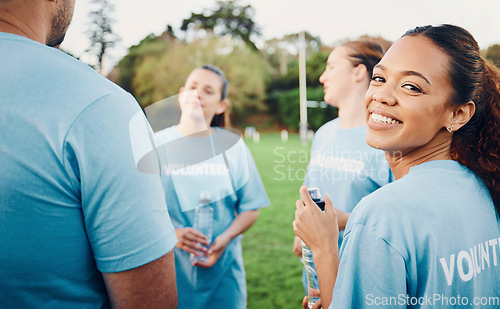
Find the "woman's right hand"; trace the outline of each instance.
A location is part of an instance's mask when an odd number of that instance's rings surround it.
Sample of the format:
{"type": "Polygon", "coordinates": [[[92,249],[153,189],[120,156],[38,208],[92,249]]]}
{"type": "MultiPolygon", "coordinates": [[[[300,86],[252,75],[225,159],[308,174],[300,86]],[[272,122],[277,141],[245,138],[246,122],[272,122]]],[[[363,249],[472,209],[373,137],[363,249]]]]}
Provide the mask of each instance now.
{"type": "Polygon", "coordinates": [[[198,251],[206,252],[207,248],[201,245],[202,244],[208,247],[210,244],[207,239],[205,235],[198,231],[192,228],[189,227],[185,228],[179,228],[175,229],[176,234],[178,241],[176,245],[178,248],[193,254],[197,254],[198,251]]]}
{"type": "Polygon", "coordinates": [[[325,252],[338,252],[338,244],[339,230],[336,212],[327,193],[325,196],[325,210],[321,211],[317,206],[308,193],[306,185],[300,188],[300,194],[303,200],[297,200],[296,205],[295,219],[293,222],[294,233],[314,252],[317,250],[325,250],[325,252]]]}

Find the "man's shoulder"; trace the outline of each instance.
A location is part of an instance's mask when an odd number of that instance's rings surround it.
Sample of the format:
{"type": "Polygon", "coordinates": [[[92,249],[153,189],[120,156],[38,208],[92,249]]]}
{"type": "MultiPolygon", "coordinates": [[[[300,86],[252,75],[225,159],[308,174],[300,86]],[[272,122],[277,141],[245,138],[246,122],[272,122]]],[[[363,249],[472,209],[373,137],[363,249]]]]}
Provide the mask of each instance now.
{"type": "Polygon", "coordinates": [[[4,92],[7,102],[12,102],[11,106],[22,107],[26,114],[37,114],[38,118],[49,126],[53,123],[61,128],[68,128],[87,111],[93,110],[97,113],[109,115],[119,113],[133,114],[139,112],[140,108],[132,96],[118,86],[101,75],[84,63],[62,51],[39,43],[23,37],[5,33],[0,33],[0,64],[3,74],[0,75],[0,82],[4,87],[4,92]]]}
{"type": "Polygon", "coordinates": [[[114,100],[127,104],[129,102],[135,102],[131,95],[116,84],[109,80],[81,61],[61,51],[55,50],[48,52],[40,69],[45,70],[48,78],[54,90],[53,96],[60,99],[60,104],[71,105],[77,110],[82,111],[103,98],[107,98],[107,101],[114,100]],[[54,63],[58,64],[54,67],[50,66],[54,63]]]}
{"type": "Polygon", "coordinates": [[[61,85],[65,85],[70,89],[78,91],[87,94],[95,93],[94,94],[99,97],[107,94],[121,94],[125,92],[123,89],[96,71],[86,64],[62,51],[54,51],[57,52],[47,57],[47,61],[60,63],[61,65],[56,68],[51,68],[55,71],[52,75],[53,80],[61,85]]]}
{"type": "MultiPolygon", "coordinates": [[[[52,89],[61,97],[68,95],[75,97],[100,97],[108,94],[124,92],[121,88],[78,59],[59,49],[50,47],[20,36],[4,33],[0,33],[0,41],[6,44],[0,49],[0,53],[5,61],[18,64],[11,70],[23,70],[23,65],[29,74],[21,76],[27,83],[31,76],[33,80],[29,83],[35,87],[46,87],[47,92],[52,89]]],[[[6,63],[6,70],[9,69],[8,63],[6,63]]]]}

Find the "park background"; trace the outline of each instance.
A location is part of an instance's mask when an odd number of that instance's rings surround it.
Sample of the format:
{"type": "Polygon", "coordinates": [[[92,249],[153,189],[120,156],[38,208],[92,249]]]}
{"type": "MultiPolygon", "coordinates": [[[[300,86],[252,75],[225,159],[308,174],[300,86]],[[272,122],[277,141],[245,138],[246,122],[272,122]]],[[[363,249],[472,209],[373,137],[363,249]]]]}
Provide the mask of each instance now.
{"type": "MultiPolygon", "coordinates": [[[[158,101],[176,94],[193,68],[208,63],[219,66],[226,74],[229,81],[230,118],[232,126],[241,129],[249,125],[254,126],[260,131],[274,131],[282,129],[296,131],[299,125],[299,96],[297,42],[298,32],[304,32],[306,40],[306,57],[307,101],[323,101],[323,89],[318,80],[332,47],[346,39],[374,38],[387,47],[408,29],[424,24],[454,23],[467,28],[477,39],[484,56],[500,64],[500,19],[495,15],[500,9],[500,0],[421,0],[413,5],[406,5],[396,0],[381,0],[376,3],[368,0],[292,0],[288,1],[268,0],[236,0],[226,1],[204,0],[176,1],[144,0],[139,3],[115,0],[77,0],[74,19],[61,48],[90,65],[131,93],[144,108],[158,101]]],[[[337,115],[333,107],[319,107],[308,110],[309,128],[314,130],[337,115]]]]}
{"type": "MultiPolygon", "coordinates": [[[[243,247],[248,289],[248,308],[299,308],[303,295],[301,280],[302,264],[292,252],[293,234],[292,225],[298,189],[302,183],[309,158],[310,143],[302,144],[297,134],[299,123],[298,33],[304,32],[306,41],[306,64],[307,100],[318,102],[323,101],[323,89],[318,79],[325,67],[327,57],[332,48],[346,39],[370,38],[378,41],[386,48],[410,27],[426,24],[453,23],[466,27],[476,37],[485,57],[500,66],[500,19],[492,14],[498,14],[500,1],[492,0],[467,1],[463,0],[420,1],[412,6],[406,6],[395,0],[378,1],[378,10],[373,2],[362,0],[260,1],[222,1],[202,0],[166,5],[159,1],[145,0],[135,6],[134,17],[128,16],[124,7],[132,5],[116,0],[77,1],[75,18],[61,49],[88,64],[132,94],[143,108],[176,94],[193,68],[209,63],[219,66],[225,72],[230,83],[228,96],[231,106],[227,114],[231,125],[242,131],[250,125],[261,133],[259,140],[245,139],[253,155],[270,199],[271,206],[261,210],[258,222],[244,234],[243,247]],[[279,132],[285,129],[290,132],[288,140],[283,140],[279,132]],[[265,25],[258,24],[259,16],[268,16],[265,25]],[[403,7],[401,12],[389,5],[403,7]]],[[[308,127],[314,131],[323,124],[337,116],[337,109],[319,104],[308,109],[308,127]]]]}

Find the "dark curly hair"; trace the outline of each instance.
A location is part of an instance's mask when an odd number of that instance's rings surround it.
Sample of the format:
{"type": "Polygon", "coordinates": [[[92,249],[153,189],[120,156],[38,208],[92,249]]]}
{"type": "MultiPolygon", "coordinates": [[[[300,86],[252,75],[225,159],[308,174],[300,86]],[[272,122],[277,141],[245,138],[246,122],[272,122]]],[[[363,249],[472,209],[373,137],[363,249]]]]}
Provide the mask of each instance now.
{"type": "Polygon", "coordinates": [[[497,217],[500,217],[500,72],[496,67],[481,57],[478,44],[468,31],[458,26],[445,24],[443,25],[418,27],[405,33],[403,36],[415,36],[420,35],[429,39],[442,49],[449,56],[450,62],[449,73],[454,91],[451,104],[459,106],[472,100],[476,107],[475,113],[468,123],[452,134],[451,157],[467,167],[483,180],[491,195],[496,209],[497,217]]]}

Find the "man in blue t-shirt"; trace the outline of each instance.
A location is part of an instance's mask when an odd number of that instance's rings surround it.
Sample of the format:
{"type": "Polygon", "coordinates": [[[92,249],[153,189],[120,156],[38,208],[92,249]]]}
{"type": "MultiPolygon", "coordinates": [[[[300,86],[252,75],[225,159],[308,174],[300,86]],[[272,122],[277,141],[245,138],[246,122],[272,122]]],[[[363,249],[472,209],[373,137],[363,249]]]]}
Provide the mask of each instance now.
{"type": "Polygon", "coordinates": [[[159,175],[141,172],[138,165],[147,153],[154,152],[150,129],[136,101],[127,93],[72,57],[52,47],[61,43],[72,16],[75,0],[48,1],[40,0],[0,1],[0,132],[0,229],[0,308],[108,308],[112,306],[123,308],[174,308],[177,304],[173,249],[177,241],[166,207],[159,175]]]}

